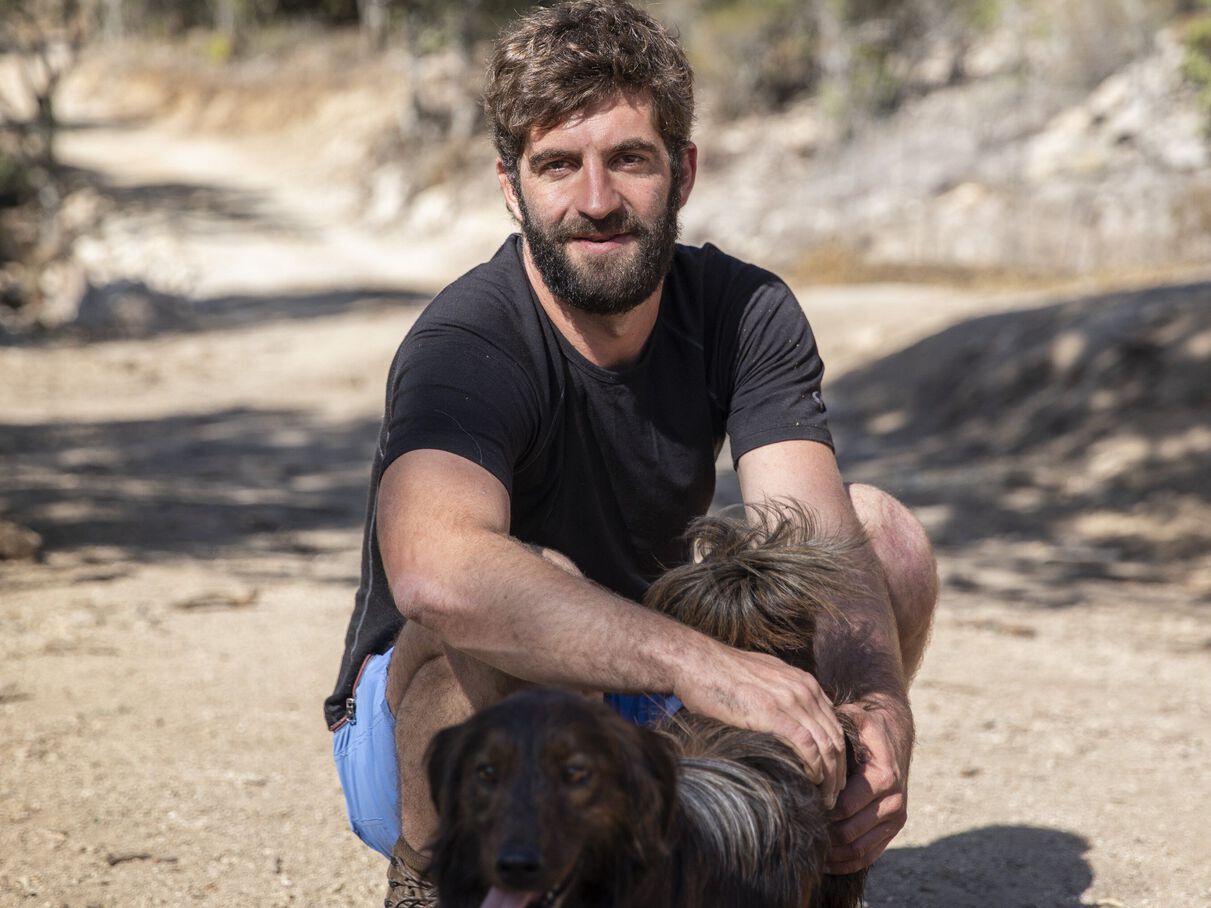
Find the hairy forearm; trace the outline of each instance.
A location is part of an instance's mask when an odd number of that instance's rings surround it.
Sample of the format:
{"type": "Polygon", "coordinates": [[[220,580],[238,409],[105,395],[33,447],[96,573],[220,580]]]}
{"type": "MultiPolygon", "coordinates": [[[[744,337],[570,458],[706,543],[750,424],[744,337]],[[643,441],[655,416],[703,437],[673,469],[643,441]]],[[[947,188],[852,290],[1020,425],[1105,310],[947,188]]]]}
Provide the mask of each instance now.
{"type": "Polygon", "coordinates": [[[788,502],[809,510],[819,522],[819,531],[853,543],[854,588],[840,603],[835,615],[818,615],[815,650],[818,679],[835,699],[848,699],[883,711],[911,737],[911,725],[898,632],[884,577],[841,479],[834,456],[826,446],[813,442],[793,440],[748,451],[739,461],[739,478],[745,503],[788,502]]]}
{"type": "Polygon", "coordinates": [[[437,552],[406,560],[390,579],[400,612],[434,632],[448,645],[509,674],[536,683],[591,690],[673,693],[682,663],[719,645],[679,624],[559,568],[503,533],[478,530],[461,534],[437,552]]]}
{"type": "Polygon", "coordinates": [[[821,615],[818,624],[815,647],[819,680],[837,701],[856,702],[867,708],[882,709],[911,737],[912,717],[909,708],[896,624],[882,572],[868,545],[864,543],[855,553],[858,580],[854,593],[840,604],[837,615],[821,615]]]}

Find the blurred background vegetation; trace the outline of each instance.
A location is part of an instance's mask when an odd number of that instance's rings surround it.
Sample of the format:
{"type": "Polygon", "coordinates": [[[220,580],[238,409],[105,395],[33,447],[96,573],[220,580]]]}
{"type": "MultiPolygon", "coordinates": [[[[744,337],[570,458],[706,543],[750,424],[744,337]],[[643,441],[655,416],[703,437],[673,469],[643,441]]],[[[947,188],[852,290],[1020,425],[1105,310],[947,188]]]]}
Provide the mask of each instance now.
{"type": "MultiPolygon", "coordinates": [[[[1069,60],[1062,77],[1096,83],[1141,49],[1163,23],[1185,17],[1191,78],[1205,84],[1211,14],[1209,0],[775,0],[666,0],[648,4],[661,18],[678,26],[699,76],[709,90],[724,91],[729,109],[775,108],[807,94],[834,91],[838,104],[885,112],[939,76],[951,81],[962,80],[972,46],[999,26],[1014,23],[1021,38],[1051,42],[1069,60]],[[928,77],[921,69],[930,60],[928,77]]],[[[405,41],[421,54],[456,46],[471,55],[518,11],[538,4],[521,0],[309,0],[0,0],[0,46],[7,50],[35,51],[38,46],[135,37],[174,38],[192,32],[207,33],[206,50],[216,62],[265,49],[267,34],[285,27],[360,28],[370,50],[405,41]]]]}
{"type": "MultiPolygon", "coordinates": [[[[461,174],[481,143],[467,141],[483,127],[478,105],[479,73],[490,39],[511,15],[534,4],[514,0],[165,0],[0,0],[0,299],[11,307],[39,298],[38,283],[29,276],[64,255],[74,237],[58,216],[77,176],[58,162],[55,137],[63,126],[58,100],[65,81],[84,58],[101,54],[111,73],[158,66],[161,93],[208,80],[248,83],[285,67],[304,48],[326,48],[328,67],[315,78],[333,88],[360,65],[389,58],[391,75],[405,89],[393,103],[393,129],[367,139],[367,181],[388,185],[387,164],[395,161],[396,209],[461,174]]],[[[1001,135],[987,125],[974,141],[978,146],[1009,142],[1005,131],[1036,129],[1070,102],[1154,52],[1161,35],[1180,57],[1181,89],[1197,99],[1205,130],[1211,133],[1211,0],[663,0],[646,5],[679,31],[697,73],[701,123],[716,142],[716,160],[728,160],[727,123],[741,123],[751,137],[754,117],[774,117],[769,134],[777,154],[797,153],[806,158],[866,133],[931,95],[993,81],[1014,91],[979,112],[986,121],[1005,120],[1001,135]],[[1016,106],[1012,118],[994,104],[1016,106]]],[[[1171,187],[1174,231],[1211,221],[1202,195],[1171,187]]],[[[825,237],[807,225],[814,248],[806,269],[826,274],[838,248],[870,245],[866,238],[825,237]]],[[[933,194],[971,185],[971,161],[934,180],[933,194]]],[[[935,263],[948,257],[923,240],[912,254],[935,263]]],[[[937,117],[943,123],[971,118],[973,102],[937,117]]],[[[980,266],[1005,270],[1013,265],[981,253],[980,266]]],[[[1110,114],[1091,112],[1086,134],[1110,114]]],[[[1093,212],[1080,217],[1113,221],[1121,215],[1093,212]]],[[[761,234],[763,243],[781,248],[783,237],[761,234]]],[[[1199,155],[1179,149],[1171,155],[1194,161],[1199,155]]],[[[902,207],[910,200],[888,199],[883,207],[902,207]]],[[[814,207],[848,202],[810,199],[814,207]]],[[[1116,258],[1109,246],[1096,260],[1116,258]]],[[[1049,208],[1030,215],[1047,220],[1049,208]]],[[[371,198],[370,209],[388,204],[371,198]]],[[[752,230],[736,229],[741,241],[752,230]]]]}

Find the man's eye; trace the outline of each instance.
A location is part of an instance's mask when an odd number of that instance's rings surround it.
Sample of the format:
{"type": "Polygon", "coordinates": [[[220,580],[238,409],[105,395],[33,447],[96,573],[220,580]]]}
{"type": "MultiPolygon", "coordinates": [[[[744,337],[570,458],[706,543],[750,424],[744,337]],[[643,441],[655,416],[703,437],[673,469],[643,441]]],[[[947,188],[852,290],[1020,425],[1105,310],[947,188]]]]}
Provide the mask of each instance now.
{"type": "Polygon", "coordinates": [[[496,767],[490,764],[484,763],[478,765],[475,770],[477,778],[482,782],[489,784],[494,784],[497,779],[497,772],[496,767]]]}
{"type": "Polygon", "coordinates": [[[562,781],[566,784],[575,786],[584,784],[589,780],[591,773],[587,767],[579,764],[570,764],[563,767],[561,774],[562,781]]]}
{"type": "Polygon", "coordinates": [[[556,174],[568,171],[571,167],[570,162],[564,161],[553,161],[546,164],[541,168],[541,172],[545,174],[556,174]]]}

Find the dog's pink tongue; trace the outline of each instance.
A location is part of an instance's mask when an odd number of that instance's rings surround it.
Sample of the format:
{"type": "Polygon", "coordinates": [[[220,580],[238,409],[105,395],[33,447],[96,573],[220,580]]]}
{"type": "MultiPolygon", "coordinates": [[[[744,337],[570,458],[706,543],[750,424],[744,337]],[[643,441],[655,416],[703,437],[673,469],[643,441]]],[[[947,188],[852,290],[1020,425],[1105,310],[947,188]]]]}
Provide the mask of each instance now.
{"type": "Polygon", "coordinates": [[[524,908],[538,897],[539,893],[519,892],[511,892],[492,886],[480,908],[524,908]]]}

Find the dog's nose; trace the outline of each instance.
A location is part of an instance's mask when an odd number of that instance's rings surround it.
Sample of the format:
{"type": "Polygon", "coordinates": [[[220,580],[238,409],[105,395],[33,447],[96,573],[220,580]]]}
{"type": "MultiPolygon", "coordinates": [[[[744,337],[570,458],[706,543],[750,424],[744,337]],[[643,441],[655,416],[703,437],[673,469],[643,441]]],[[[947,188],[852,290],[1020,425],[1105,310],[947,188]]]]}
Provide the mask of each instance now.
{"type": "Polygon", "coordinates": [[[497,860],[497,870],[501,877],[503,882],[520,886],[530,881],[540,872],[542,865],[541,857],[536,848],[525,846],[507,846],[499,852],[497,860]]]}

